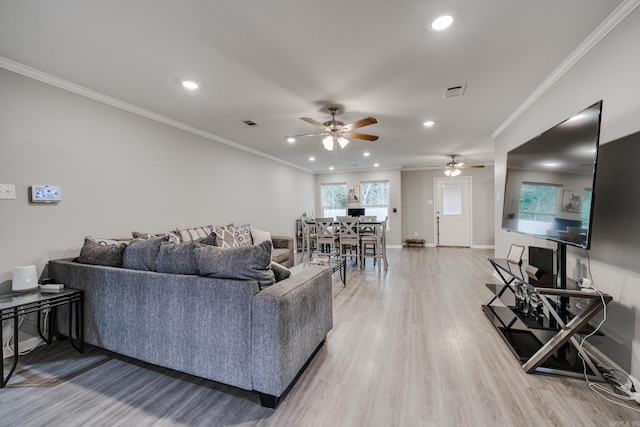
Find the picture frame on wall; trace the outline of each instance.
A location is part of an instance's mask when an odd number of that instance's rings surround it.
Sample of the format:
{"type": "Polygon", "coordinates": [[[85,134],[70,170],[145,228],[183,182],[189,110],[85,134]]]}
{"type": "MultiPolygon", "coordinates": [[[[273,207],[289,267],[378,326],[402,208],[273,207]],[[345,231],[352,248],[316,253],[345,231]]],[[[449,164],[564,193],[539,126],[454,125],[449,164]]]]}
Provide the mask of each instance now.
{"type": "Polygon", "coordinates": [[[347,189],[347,203],[356,203],[360,201],[360,185],[356,185],[354,186],[348,186],[347,189]]]}

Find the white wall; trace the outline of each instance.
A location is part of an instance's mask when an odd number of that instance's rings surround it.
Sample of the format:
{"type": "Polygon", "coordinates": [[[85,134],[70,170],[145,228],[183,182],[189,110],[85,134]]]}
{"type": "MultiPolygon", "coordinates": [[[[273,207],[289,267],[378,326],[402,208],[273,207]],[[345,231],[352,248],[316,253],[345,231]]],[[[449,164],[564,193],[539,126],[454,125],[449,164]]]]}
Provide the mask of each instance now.
{"type": "MultiPolygon", "coordinates": [[[[603,100],[601,143],[606,143],[640,130],[640,59],[640,8],[638,8],[614,29],[561,78],[496,139],[495,180],[495,191],[500,200],[495,203],[496,256],[505,256],[511,243],[527,245],[556,247],[550,243],[501,230],[502,199],[504,188],[506,153],[517,146],[599,100],[603,100]]],[[[594,260],[591,264],[596,286],[614,297],[614,301],[635,314],[635,319],[624,325],[609,322],[609,333],[615,338],[631,336],[631,342],[626,343],[632,374],[638,378],[640,374],[640,332],[637,308],[640,304],[640,275],[620,268],[594,260]]],[[[583,253],[570,249],[568,272],[570,277],[576,278],[584,274],[586,263],[583,253]]],[[[627,166],[637,168],[637,159],[632,159],[627,166]]]]}
{"type": "Polygon", "coordinates": [[[157,232],[208,224],[217,225],[249,221],[253,226],[278,234],[295,235],[295,220],[301,212],[314,209],[314,175],[92,100],[0,68],[0,184],[16,184],[17,200],[0,200],[0,291],[6,291],[15,265],[36,264],[40,275],[47,260],[78,255],[86,235],[105,237],[127,237],[133,231],[157,232]],[[62,186],[62,202],[57,205],[32,205],[28,203],[28,188],[32,183],[62,186]]]}
{"type": "MultiPolygon", "coordinates": [[[[426,170],[402,171],[402,191],[403,199],[402,222],[402,240],[409,238],[424,238],[429,246],[435,244],[435,228],[434,224],[435,194],[434,179],[445,177],[442,170],[432,171],[426,170]]],[[[493,228],[494,214],[494,176],[493,167],[488,166],[482,169],[465,169],[461,176],[470,176],[472,181],[472,202],[473,226],[472,247],[490,247],[494,245],[494,232],[493,228]]]]}
{"type": "MultiPolygon", "coordinates": [[[[389,181],[389,196],[390,200],[389,213],[389,230],[387,236],[387,241],[388,245],[392,246],[401,244],[401,210],[402,212],[401,175],[400,170],[374,170],[370,171],[337,173],[316,175],[315,186],[315,193],[316,195],[314,212],[316,216],[320,216],[322,211],[321,192],[321,185],[331,183],[344,183],[348,186],[360,185],[361,182],[368,181],[389,181]],[[391,211],[395,207],[398,212],[391,211]]],[[[357,208],[362,206],[361,203],[349,203],[347,208],[357,208]]]]}

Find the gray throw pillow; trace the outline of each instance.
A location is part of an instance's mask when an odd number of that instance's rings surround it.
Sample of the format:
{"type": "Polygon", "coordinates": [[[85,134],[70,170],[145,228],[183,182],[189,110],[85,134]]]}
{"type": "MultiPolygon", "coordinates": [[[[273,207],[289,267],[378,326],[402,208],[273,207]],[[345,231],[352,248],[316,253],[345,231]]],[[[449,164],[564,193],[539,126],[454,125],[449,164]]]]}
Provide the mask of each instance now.
{"type": "Polygon", "coordinates": [[[271,261],[272,244],[269,240],[259,245],[255,246],[246,246],[224,249],[218,247],[204,246],[195,249],[195,254],[200,274],[204,276],[219,278],[243,280],[256,280],[262,289],[275,283],[275,279],[274,274],[270,267],[271,261]]]}
{"type": "Polygon", "coordinates": [[[127,246],[124,252],[122,260],[122,264],[123,268],[146,271],[156,271],[156,261],[162,244],[169,241],[169,236],[163,236],[165,237],[160,237],[145,239],[139,239],[131,241],[127,246]]]}
{"type": "Polygon", "coordinates": [[[272,261],[271,264],[271,268],[274,274],[276,283],[282,280],[286,279],[291,276],[291,271],[287,268],[278,263],[272,261]]]}
{"type": "Polygon", "coordinates": [[[207,237],[201,238],[195,241],[204,245],[216,246],[216,234],[212,232],[207,237]]]}
{"type": "Polygon", "coordinates": [[[179,244],[171,242],[161,244],[159,255],[157,259],[156,266],[157,272],[162,273],[182,274],[199,275],[199,270],[195,255],[195,249],[202,246],[200,243],[192,241],[179,244]]]}
{"type": "Polygon", "coordinates": [[[87,237],[81,250],[78,260],[79,263],[117,267],[121,266],[124,251],[127,245],[126,243],[114,244],[108,245],[99,243],[94,239],[87,237]]]}

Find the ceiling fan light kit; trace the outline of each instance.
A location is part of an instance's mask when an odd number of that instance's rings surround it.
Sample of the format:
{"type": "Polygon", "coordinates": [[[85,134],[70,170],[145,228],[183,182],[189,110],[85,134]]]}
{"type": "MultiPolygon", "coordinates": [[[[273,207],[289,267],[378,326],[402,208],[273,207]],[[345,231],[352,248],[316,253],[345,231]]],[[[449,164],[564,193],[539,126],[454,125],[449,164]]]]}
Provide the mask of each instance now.
{"type": "Polygon", "coordinates": [[[484,168],[484,165],[467,165],[463,162],[457,162],[455,159],[456,155],[451,155],[451,161],[447,163],[444,173],[446,176],[453,177],[457,176],[461,174],[461,169],[466,168],[484,168]]]}
{"type": "Polygon", "coordinates": [[[353,132],[353,130],[366,126],[377,123],[376,119],[372,117],[368,117],[349,124],[343,122],[335,119],[338,109],[337,107],[329,107],[328,111],[332,116],[331,120],[322,123],[310,118],[303,117],[300,119],[323,130],[323,132],[296,135],[285,137],[288,142],[298,137],[317,136],[325,136],[322,140],[323,147],[328,151],[334,152],[334,157],[338,146],[343,149],[349,144],[350,140],[346,138],[358,139],[372,142],[377,140],[379,136],[353,132]]]}

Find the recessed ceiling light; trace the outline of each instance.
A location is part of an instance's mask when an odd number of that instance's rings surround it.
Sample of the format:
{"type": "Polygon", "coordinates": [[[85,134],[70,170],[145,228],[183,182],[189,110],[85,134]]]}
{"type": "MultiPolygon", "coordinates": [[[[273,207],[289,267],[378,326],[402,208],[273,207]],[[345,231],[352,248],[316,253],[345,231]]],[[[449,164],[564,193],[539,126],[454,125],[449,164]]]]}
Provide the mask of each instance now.
{"type": "Polygon", "coordinates": [[[332,166],[328,169],[330,170],[334,170],[334,166],[332,166]]]}
{"type": "Polygon", "coordinates": [[[288,141],[286,142],[293,143],[296,141],[295,138],[290,137],[286,139],[288,141]]]}
{"type": "Polygon", "coordinates": [[[365,152],[364,151],[363,156],[366,157],[370,156],[370,153],[369,152],[365,152]]]}
{"type": "Polygon", "coordinates": [[[184,87],[191,90],[197,89],[199,86],[198,84],[192,81],[183,81],[182,83],[183,87],[184,87]]]}
{"type": "Polygon", "coordinates": [[[377,167],[381,166],[377,163],[376,162],[373,166],[377,168],[377,167]]]}
{"type": "Polygon", "coordinates": [[[440,31],[445,29],[449,27],[453,22],[453,17],[449,15],[444,15],[437,18],[432,22],[431,27],[433,30],[440,31]]]}
{"type": "Polygon", "coordinates": [[[430,120],[425,122],[422,124],[426,127],[432,127],[435,123],[434,121],[430,120]]]}
{"type": "Polygon", "coordinates": [[[314,161],[317,159],[314,157],[309,157],[309,161],[314,161]]]}

